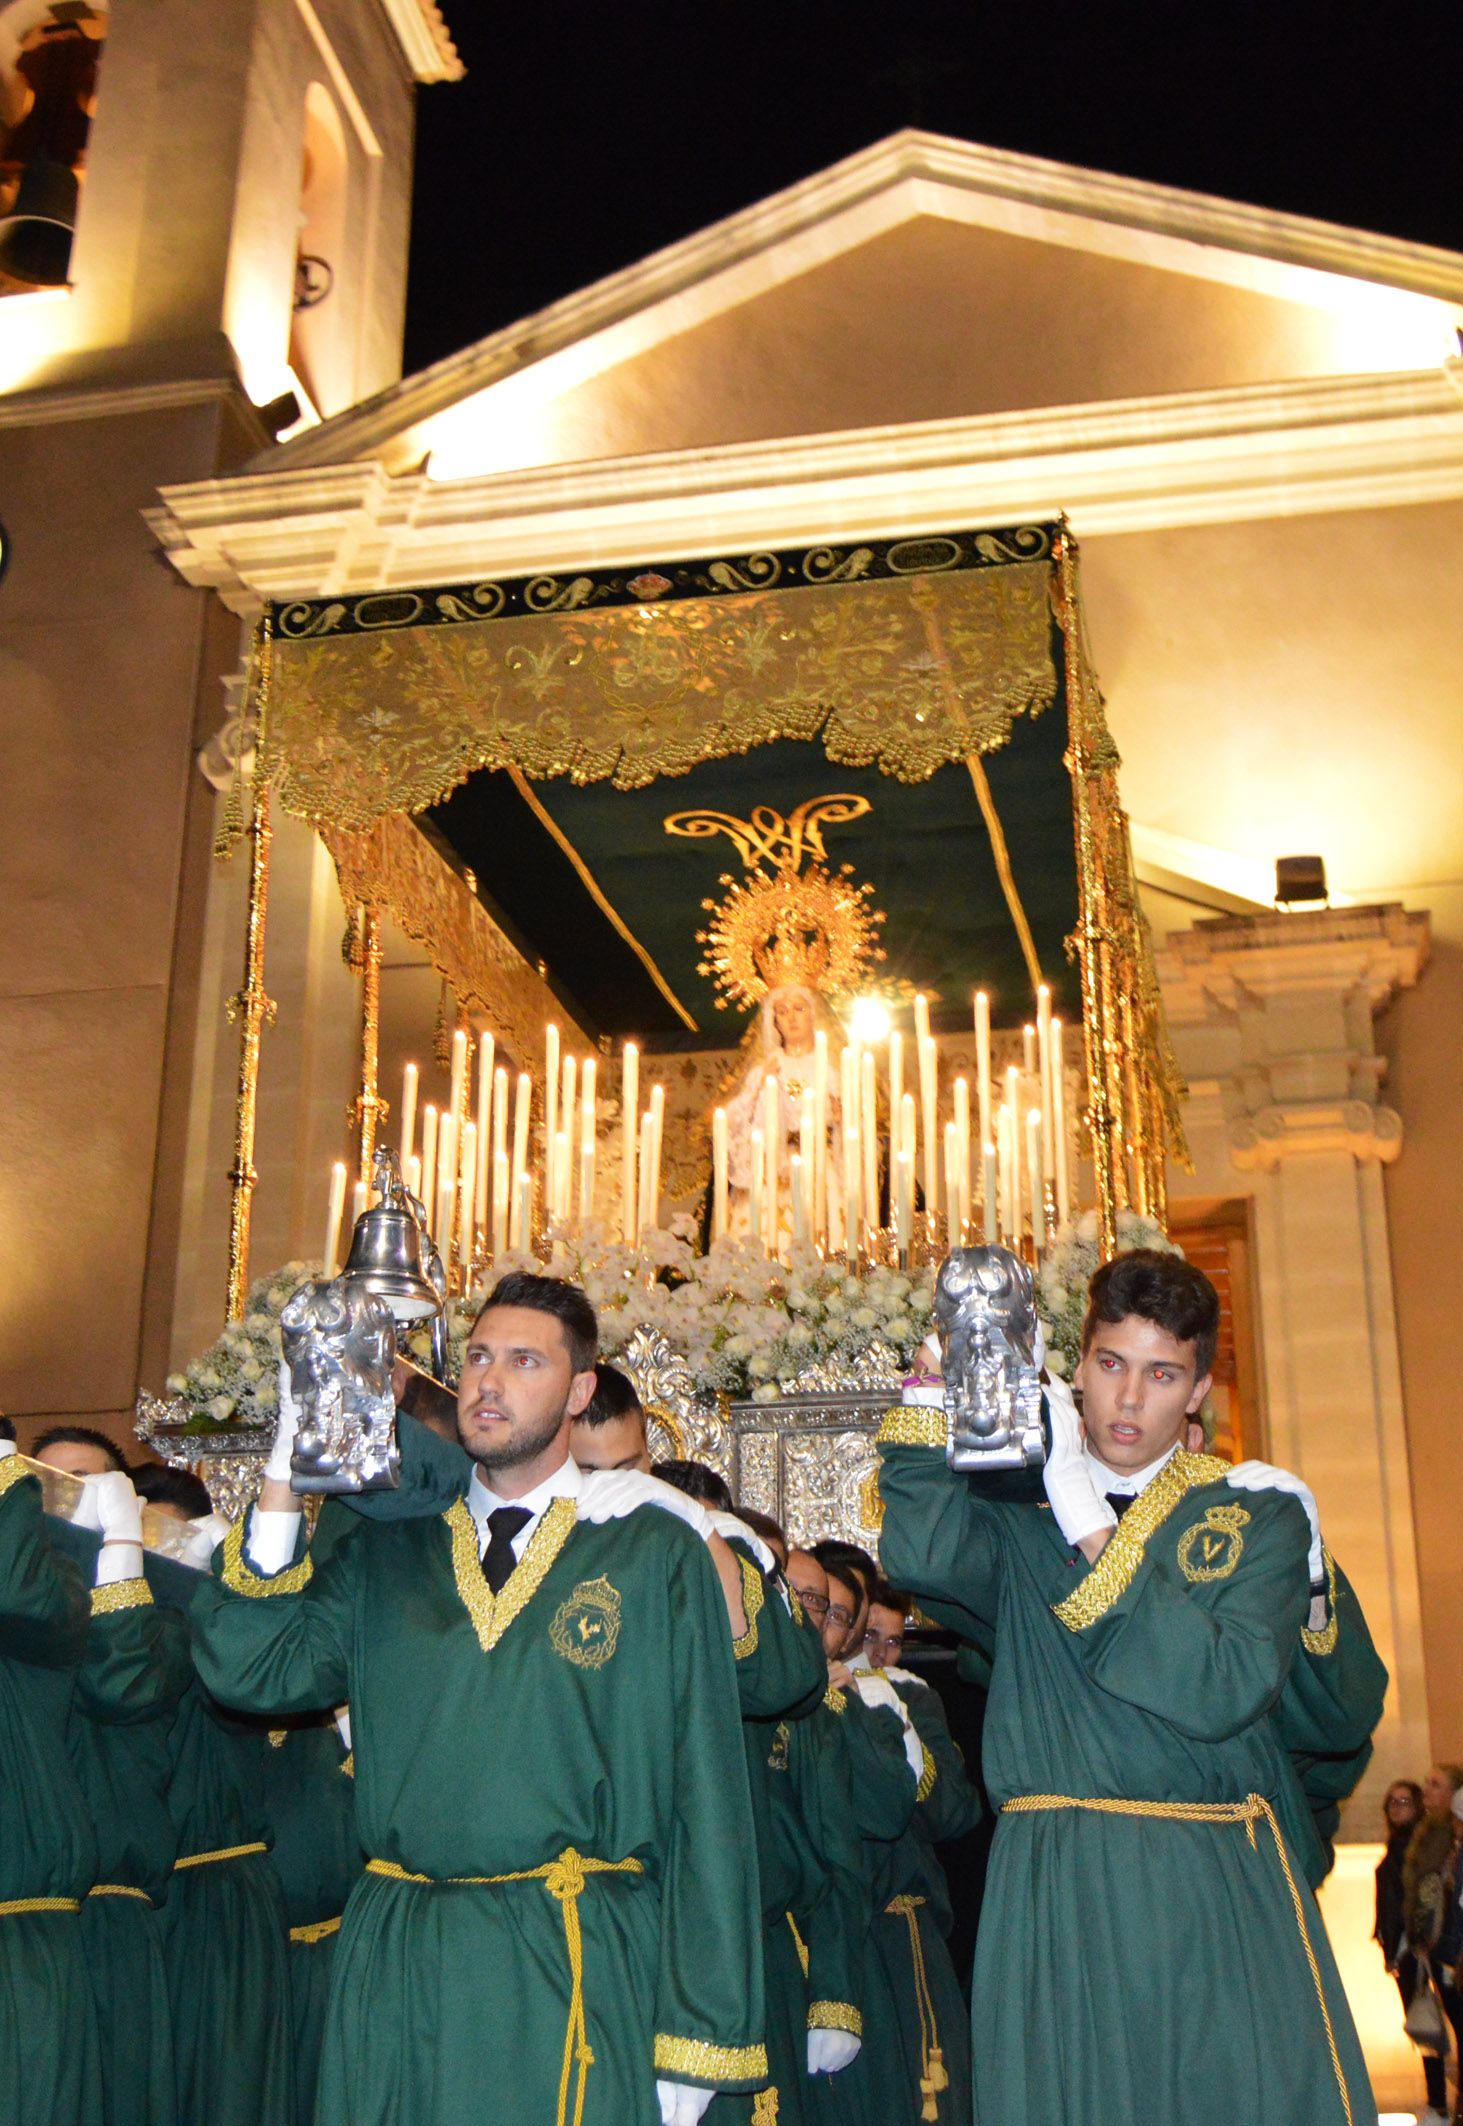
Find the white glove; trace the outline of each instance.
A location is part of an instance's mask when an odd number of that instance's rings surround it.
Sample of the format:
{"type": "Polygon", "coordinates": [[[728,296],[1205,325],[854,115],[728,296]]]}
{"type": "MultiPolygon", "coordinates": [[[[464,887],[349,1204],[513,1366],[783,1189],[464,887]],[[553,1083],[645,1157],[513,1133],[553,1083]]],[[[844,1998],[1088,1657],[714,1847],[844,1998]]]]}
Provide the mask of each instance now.
{"type": "Polygon", "coordinates": [[[598,1524],[626,1516],[644,1506],[654,1506],[684,1520],[704,1541],[715,1529],[706,1507],[668,1483],[642,1472],[627,1469],[586,1472],[577,1502],[577,1520],[598,1524]]]}
{"type": "Polygon", "coordinates": [[[872,1669],[861,1669],[853,1672],[852,1679],[860,1697],[865,1704],[893,1711],[901,1721],[902,1741],[907,1761],[917,1783],[922,1779],[925,1770],[923,1744],[912,1724],[902,1699],[883,1673],[872,1669]]]}
{"type": "Polygon", "coordinates": [[[352,1732],[349,1705],[343,1705],[335,1709],[333,1717],[338,1733],[348,1754],[352,1748],[352,1732]]]}
{"type": "Polygon", "coordinates": [[[1322,1539],[1316,1503],[1313,1494],[1303,1481],[1291,1472],[1258,1460],[1246,1460],[1229,1469],[1226,1481],[1231,1487],[1248,1491],[1273,1489],[1295,1496],[1303,1506],[1310,1526],[1311,1540],[1308,1557],[1309,1576],[1312,1588],[1323,1587],[1325,1579],[1322,1539]]]}
{"type": "Polygon", "coordinates": [[[851,2064],[861,2050],[861,2039],[852,2033],[840,2029],[816,2028],[808,2031],[807,2052],[807,2070],[810,2075],[838,2073],[851,2064]]]}
{"type": "Polygon", "coordinates": [[[1063,1381],[1054,1379],[1043,1385],[1051,1418],[1051,1450],[1043,1470],[1043,1481],[1053,1514],[1064,1539],[1075,1549],[1087,1537],[1117,1526],[1117,1514],[1097,1488],[1083,1451],[1080,1421],[1069,1389],[1063,1381]]]}
{"type": "Polygon", "coordinates": [[[225,1516],[215,1511],[187,1522],[184,1543],[184,1560],[190,1565],[202,1570],[207,1570],[217,1545],[227,1536],[231,1524],[225,1516]]]}
{"type": "Polygon", "coordinates": [[[16,1454],[18,1450],[16,1442],[12,1439],[0,1439],[0,1461],[16,1454]]]}
{"type": "MultiPolygon", "coordinates": [[[[698,2126],[716,2091],[658,2079],[656,2085],[662,2126],[698,2126]]],[[[606,1472],[616,1475],[636,1472],[606,1472]]]]}
{"type": "Polygon", "coordinates": [[[291,1459],[299,1426],[299,1410],[292,1393],[288,1364],[282,1358],[278,1370],[278,1413],[273,1443],[263,1474],[265,1479],[289,1484],[291,1476],[291,1459]]]}
{"type": "Polygon", "coordinates": [[[729,1541],[736,1541],[751,1548],[764,1574],[769,1574],[776,1570],[776,1559],[765,1541],[735,1514],[717,1510],[709,1510],[708,1515],[713,1531],[729,1541]]]}
{"type": "Polygon", "coordinates": [[[104,1586],[140,1577],[143,1569],[141,1534],[142,1503],[128,1476],[120,1471],[109,1471],[85,1477],[83,1497],[91,1505],[102,1540],[95,1569],[95,1585],[104,1586]]]}

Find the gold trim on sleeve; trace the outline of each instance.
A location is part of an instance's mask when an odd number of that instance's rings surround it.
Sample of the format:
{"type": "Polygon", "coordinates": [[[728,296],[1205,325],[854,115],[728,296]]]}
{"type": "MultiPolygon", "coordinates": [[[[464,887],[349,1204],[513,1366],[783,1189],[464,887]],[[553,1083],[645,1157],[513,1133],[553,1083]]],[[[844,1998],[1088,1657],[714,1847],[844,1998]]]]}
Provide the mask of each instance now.
{"type": "Polygon", "coordinates": [[[483,1575],[477,1527],[463,1498],[455,1499],[442,1517],[450,1532],[453,1568],[457,1589],[483,1651],[490,1653],[539,1589],[577,1523],[577,1506],[572,1496],[553,1499],[530,1538],[525,1551],[501,1590],[495,1596],[483,1575]]]}
{"type": "Polygon", "coordinates": [[[153,1605],[153,1596],[145,1580],[138,1577],[93,1587],[90,1597],[91,1614],[95,1616],[153,1605]]]}
{"type": "Polygon", "coordinates": [[[0,1459],[0,1498],[4,1497],[12,1488],[28,1476],[35,1476],[35,1471],[27,1459],[16,1453],[0,1459]]]}
{"type": "Polygon", "coordinates": [[[947,1443],[947,1422],[944,1410],[912,1405],[889,1410],[883,1420],[876,1437],[876,1446],[902,1445],[944,1449],[947,1443]]]}
{"type": "Polygon", "coordinates": [[[1318,1632],[1303,1626],[1301,1632],[1303,1647],[1307,1653],[1317,1656],[1327,1656],[1334,1652],[1339,1638],[1339,1619],[1337,1607],[1337,1587],[1335,1562],[1328,1549],[1322,1546],[1327,1582],[1327,1622],[1318,1632]]]}
{"type": "Polygon", "coordinates": [[[793,1913],[789,1911],[784,1914],[792,1936],[804,1979],[808,1978],[810,1965],[809,1952],[805,1942],[799,1930],[793,1913]]]}
{"type": "Polygon", "coordinates": [[[303,1590],[313,1576],[313,1564],[308,1553],[299,1563],[285,1568],[273,1576],[261,1576],[249,1564],[243,1551],[248,1517],[245,1513],[234,1523],[224,1541],[224,1559],[221,1577],[224,1584],[236,1594],[253,1597],[262,1597],[294,1594],[303,1590]]]}
{"type": "Polygon", "coordinates": [[[917,1787],[916,1797],[917,1803],[922,1803],[930,1797],[937,1782],[938,1770],[936,1761],[921,1739],[921,1747],[923,1759],[923,1769],[917,1787]]]}
{"type": "Polygon", "coordinates": [[[837,2001],[815,2000],[810,2005],[807,2017],[807,2028],[812,2029],[837,2029],[861,2038],[863,2034],[863,2020],[860,2010],[851,2004],[837,2001]]]}
{"type": "Polygon", "coordinates": [[[1231,1465],[1220,1457],[1190,1454],[1181,1449],[1147,1486],[1122,1518],[1086,1579],[1063,1602],[1053,1605],[1053,1613],[1072,1633],[1083,1631],[1099,1620],[1126,1593],[1143,1562],[1148,1541],[1191,1490],[1224,1481],[1231,1465]]]}
{"type": "Polygon", "coordinates": [[[747,1631],[733,1642],[734,1657],[739,1660],[748,1657],[757,1651],[759,1633],[758,1618],[765,1599],[765,1585],[760,1571],[740,1552],[734,1551],[741,1574],[743,1603],[747,1626],[747,1631]]]}
{"type": "Polygon", "coordinates": [[[653,2064],[656,2071],[704,2082],[728,2082],[755,2080],[767,2076],[768,2064],[765,2045],[760,2043],[736,2047],[720,2046],[704,2040],[682,2038],[656,2033],[654,2040],[653,2064]]]}

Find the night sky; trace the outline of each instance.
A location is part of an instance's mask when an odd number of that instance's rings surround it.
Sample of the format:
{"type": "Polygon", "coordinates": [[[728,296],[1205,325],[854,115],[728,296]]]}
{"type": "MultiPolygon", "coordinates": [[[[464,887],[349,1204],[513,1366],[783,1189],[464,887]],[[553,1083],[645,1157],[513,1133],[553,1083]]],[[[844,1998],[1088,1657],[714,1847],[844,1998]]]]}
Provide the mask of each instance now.
{"type": "Polygon", "coordinates": [[[419,145],[406,348],[408,373],[910,124],[977,142],[1463,250],[1459,90],[1463,21],[1456,6],[1299,5],[1028,6],[937,0],[831,6],[819,0],[700,7],[537,0],[513,10],[494,0],[442,0],[469,78],[419,91],[419,145]]]}

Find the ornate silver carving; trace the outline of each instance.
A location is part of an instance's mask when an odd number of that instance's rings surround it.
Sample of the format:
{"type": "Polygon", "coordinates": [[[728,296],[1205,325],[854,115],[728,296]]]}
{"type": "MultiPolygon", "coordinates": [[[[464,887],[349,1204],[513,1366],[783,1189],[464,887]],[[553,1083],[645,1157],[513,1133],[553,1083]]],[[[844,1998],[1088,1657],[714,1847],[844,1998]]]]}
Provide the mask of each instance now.
{"type": "Polygon", "coordinates": [[[171,1466],[189,1470],[205,1482],[214,1510],[234,1520],[257,1495],[272,1439],[272,1428],[267,1425],[241,1424],[205,1431],[190,1431],[186,1428],[197,1418],[191,1406],[180,1399],[161,1399],[144,1392],[137,1398],[134,1430],[138,1438],[171,1466]]]}
{"type": "Polygon", "coordinates": [[[329,1495],[395,1488],[399,1482],[400,1456],[396,1441],[392,1376],[396,1353],[396,1331],[390,1304],[359,1277],[347,1274],[328,1283],[310,1281],[289,1299],[280,1316],[283,1349],[293,1398],[301,1416],[291,1461],[291,1486],[294,1491],[329,1495]]]}
{"type": "Polygon", "coordinates": [[[941,1266],[935,1291],[935,1316],[942,1347],[949,1466],[958,1471],[1040,1467],[1045,1458],[1040,1381],[1034,1357],[1037,1326],[1032,1270],[1012,1252],[995,1245],[953,1250],[941,1266]]]}
{"type": "Polygon", "coordinates": [[[698,1394],[687,1362],[674,1351],[660,1332],[637,1329],[617,1361],[632,1379],[647,1417],[647,1434],[653,1458],[696,1459],[714,1468],[729,1481],[733,1480],[731,1444],[723,1400],[698,1394]]]}

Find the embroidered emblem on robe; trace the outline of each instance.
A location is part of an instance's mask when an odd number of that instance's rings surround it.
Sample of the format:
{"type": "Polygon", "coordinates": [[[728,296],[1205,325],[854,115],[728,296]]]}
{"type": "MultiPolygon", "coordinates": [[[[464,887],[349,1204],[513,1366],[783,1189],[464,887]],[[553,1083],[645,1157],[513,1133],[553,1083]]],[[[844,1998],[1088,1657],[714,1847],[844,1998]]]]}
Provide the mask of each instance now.
{"type": "Polygon", "coordinates": [[[578,1667],[602,1668],[615,1652],[620,1629],[621,1597],[606,1577],[579,1583],[559,1608],[550,1627],[550,1641],[558,1653],[578,1667]]]}
{"type": "Polygon", "coordinates": [[[1203,1521],[1188,1528],[1179,1539],[1177,1557],[1179,1568],[1187,1580],[1196,1583],[1216,1581],[1230,1576],[1236,1569],[1244,1548],[1243,1529],[1252,1518],[1247,1510],[1237,1505],[1216,1505],[1207,1508],[1203,1521]]]}

